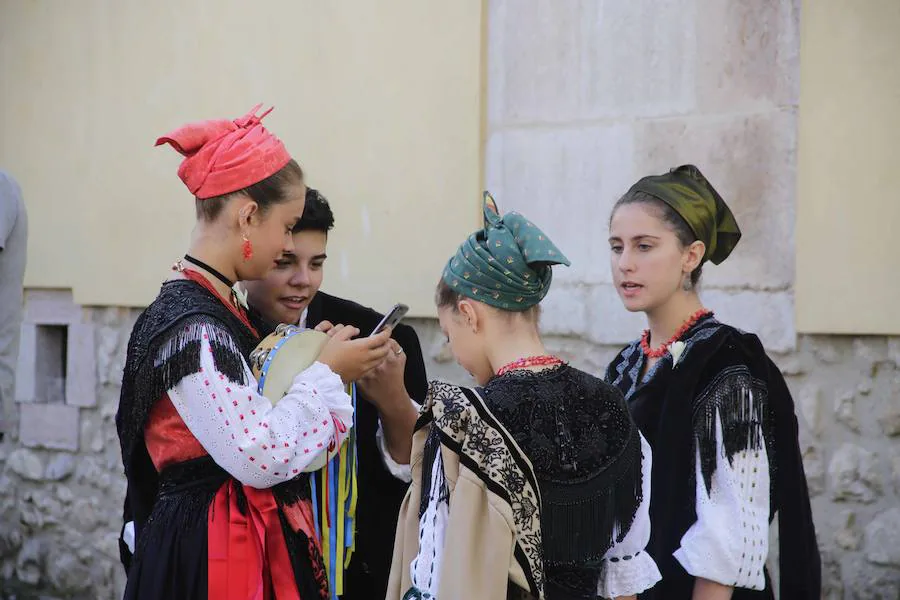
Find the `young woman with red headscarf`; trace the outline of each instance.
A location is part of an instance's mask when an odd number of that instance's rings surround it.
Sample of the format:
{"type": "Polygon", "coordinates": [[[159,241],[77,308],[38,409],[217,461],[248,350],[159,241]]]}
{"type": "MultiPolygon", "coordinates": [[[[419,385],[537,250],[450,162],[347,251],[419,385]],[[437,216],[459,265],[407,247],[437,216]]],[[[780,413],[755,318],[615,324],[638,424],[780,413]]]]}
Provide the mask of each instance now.
{"type": "Polygon", "coordinates": [[[328,597],[328,587],[312,519],[308,478],[302,474],[315,457],[341,444],[352,423],[353,408],[341,382],[355,379],[388,355],[390,330],[374,338],[350,339],[359,332],[351,327],[335,327],[317,363],[298,375],[288,393],[275,404],[259,394],[247,358],[259,340],[235,281],[263,278],[284,252],[293,250],[292,227],[302,215],[306,190],[301,169],[280,141],[263,127],[256,107],[241,119],[191,123],[158,140],[156,145],[169,144],[185,157],[177,173],[196,199],[197,221],[186,256],[177,262],[157,297],[136,322],[128,346],[117,424],[128,487],[125,516],[133,520],[133,555],[122,549],[129,573],[125,599],[192,598],[305,600],[328,597]]]}

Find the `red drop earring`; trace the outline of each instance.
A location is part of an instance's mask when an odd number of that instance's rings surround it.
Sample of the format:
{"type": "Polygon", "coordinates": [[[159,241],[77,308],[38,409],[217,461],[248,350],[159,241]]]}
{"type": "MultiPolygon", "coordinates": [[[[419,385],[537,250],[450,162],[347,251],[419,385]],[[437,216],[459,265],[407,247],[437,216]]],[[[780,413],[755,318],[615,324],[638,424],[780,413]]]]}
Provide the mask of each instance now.
{"type": "Polygon", "coordinates": [[[247,235],[242,235],[243,242],[242,245],[242,253],[244,261],[247,261],[251,259],[253,255],[253,249],[251,241],[245,236],[247,235]]]}

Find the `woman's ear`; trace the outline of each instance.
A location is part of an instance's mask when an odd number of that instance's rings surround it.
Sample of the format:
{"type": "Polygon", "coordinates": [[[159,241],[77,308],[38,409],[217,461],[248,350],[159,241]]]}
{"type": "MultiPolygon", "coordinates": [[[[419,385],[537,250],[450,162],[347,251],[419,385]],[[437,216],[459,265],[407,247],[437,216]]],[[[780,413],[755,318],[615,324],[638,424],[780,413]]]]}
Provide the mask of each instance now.
{"type": "Polygon", "coordinates": [[[253,200],[246,196],[242,196],[242,202],[238,208],[238,214],[239,228],[243,230],[252,225],[257,225],[260,216],[259,205],[253,200]]]}
{"type": "Polygon", "coordinates": [[[690,273],[696,269],[701,264],[706,251],[706,247],[703,241],[696,240],[687,247],[684,254],[683,264],[682,268],[684,273],[690,273]]]}
{"type": "Polygon", "coordinates": [[[473,333],[477,333],[480,326],[480,321],[478,312],[472,302],[466,299],[458,300],[457,308],[460,315],[465,322],[466,326],[470,328],[473,333]]]}

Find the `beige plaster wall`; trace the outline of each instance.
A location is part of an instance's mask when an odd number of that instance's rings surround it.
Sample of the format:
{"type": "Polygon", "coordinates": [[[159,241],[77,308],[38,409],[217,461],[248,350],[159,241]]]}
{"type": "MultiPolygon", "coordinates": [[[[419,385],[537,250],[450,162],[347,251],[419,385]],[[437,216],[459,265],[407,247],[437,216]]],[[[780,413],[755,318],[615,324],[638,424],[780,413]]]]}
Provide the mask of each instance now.
{"type": "Polygon", "coordinates": [[[191,119],[238,117],[259,101],[277,107],[266,122],[286,143],[308,173],[308,180],[332,201],[337,220],[326,289],[342,295],[366,288],[366,302],[385,309],[398,300],[410,303],[414,315],[432,314],[432,288],[448,255],[478,223],[480,163],[482,8],[481,0],[349,0],[313,1],[163,0],[159,2],[88,0],[73,2],[0,0],[0,163],[21,181],[31,219],[27,287],[72,288],[77,304],[141,306],[152,300],[172,261],[184,252],[193,222],[193,201],[175,174],[180,157],[171,150],[152,147],[156,137],[191,119]]]}
{"type": "Polygon", "coordinates": [[[796,326],[801,333],[900,334],[900,277],[897,266],[900,255],[896,234],[900,221],[900,200],[897,184],[897,145],[900,133],[900,4],[894,0],[868,0],[850,3],[839,0],[806,0],[802,6],[797,220],[796,235],[796,326]]]}

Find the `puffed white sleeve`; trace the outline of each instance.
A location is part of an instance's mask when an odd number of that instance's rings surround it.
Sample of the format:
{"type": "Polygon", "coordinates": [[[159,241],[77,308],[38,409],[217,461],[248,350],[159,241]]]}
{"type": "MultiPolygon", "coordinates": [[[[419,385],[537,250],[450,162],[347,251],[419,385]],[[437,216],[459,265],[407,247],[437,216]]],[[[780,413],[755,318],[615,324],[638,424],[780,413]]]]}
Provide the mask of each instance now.
{"type": "Polygon", "coordinates": [[[320,454],[341,445],[352,425],[353,406],[340,378],[324,364],[315,363],[296,376],[287,394],[275,404],[257,392],[257,384],[246,362],[242,360],[246,386],[231,381],[216,368],[207,330],[203,330],[201,344],[200,369],[197,373],[183,377],[167,394],[188,428],[216,463],[243,484],[258,488],[267,488],[295,477],[320,454]]]}
{"type": "MultiPolygon", "coordinates": [[[[769,532],[769,485],[770,477],[765,443],[758,448],[742,450],[733,455],[730,462],[726,457],[722,436],[722,423],[717,411],[716,428],[716,464],[708,492],[702,473],[698,448],[696,459],[696,506],[697,520],[684,535],[674,556],[689,574],[728,586],[758,590],[764,589],[765,581],[763,569],[768,552],[769,532]]],[[[762,430],[756,433],[762,437],[762,430]]]]}
{"type": "MultiPolygon", "coordinates": [[[[412,481],[411,468],[409,464],[401,464],[394,460],[387,447],[382,423],[380,418],[376,432],[376,441],[383,463],[391,475],[403,482],[408,483],[412,481]]],[[[417,412],[421,409],[420,405],[412,399],[409,400],[417,412]]]]}
{"type": "Polygon", "coordinates": [[[598,586],[598,595],[604,598],[613,598],[638,594],[652,587],[662,578],[654,559],[645,550],[650,538],[651,529],[649,512],[651,488],[652,456],[651,448],[645,438],[641,434],[642,474],[642,499],[630,528],[621,542],[614,544],[607,552],[604,558],[598,586]]]}

